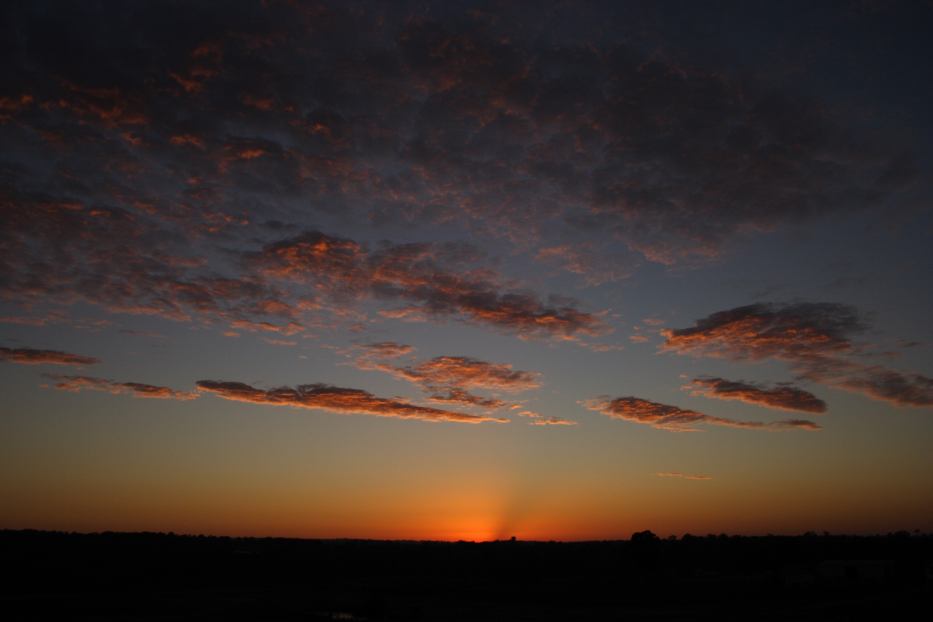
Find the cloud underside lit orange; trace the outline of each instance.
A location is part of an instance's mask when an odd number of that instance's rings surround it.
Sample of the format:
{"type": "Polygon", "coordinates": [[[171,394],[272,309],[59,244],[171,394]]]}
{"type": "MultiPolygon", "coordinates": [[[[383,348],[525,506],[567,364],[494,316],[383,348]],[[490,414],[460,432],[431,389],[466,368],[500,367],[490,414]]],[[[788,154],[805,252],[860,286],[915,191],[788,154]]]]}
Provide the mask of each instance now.
{"type": "Polygon", "coordinates": [[[134,397],[153,399],[169,399],[186,401],[198,398],[199,394],[195,392],[176,391],[168,387],[135,382],[119,382],[102,378],[83,376],[47,375],[57,383],[53,386],[57,389],[72,392],[80,392],[84,390],[102,391],[115,395],[130,395],[134,397]]]}
{"type": "Polygon", "coordinates": [[[75,366],[93,365],[101,362],[96,358],[55,350],[47,350],[27,348],[12,348],[0,347],[0,360],[21,364],[32,365],[45,364],[75,366]]]}
{"type": "Polygon", "coordinates": [[[365,296],[386,300],[400,300],[409,303],[401,316],[455,316],[525,336],[543,336],[571,341],[579,335],[594,336],[606,334],[610,329],[595,315],[578,310],[568,300],[550,304],[533,293],[509,290],[502,282],[502,278],[490,269],[471,266],[477,259],[462,247],[425,243],[396,244],[372,252],[354,240],[332,236],[318,231],[308,231],[303,234],[268,245],[259,253],[251,255],[252,261],[266,277],[311,283],[324,295],[337,297],[344,301],[365,296]]]}
{"type": "Polygon", "coordinates": [[[694,379],[691,384],[685,387],[694,395],[724,400],[736,400],[750,404],[783,410],[803,412],[818,414],[826,412],[826,403],[807,391],[790,385],[781,385],[769,388],[759,384],[740,381],[732,381],[721,378],[712,378],[704,377],[694,379]]]}
{"type": "Polygon", "coordinates": [[[695,425],[711,425],[742,429],[775,431],[796,429],[809,430],[819,430],[820,426],[810,421],[796,419],[771,422],[743,421],[707,415],[699,412],[629,396],[611,399],[603,398],[588,400],[582,403],[589,409],[603,414],[611,418],[649,425],[658,429],[680,432],[696,431],[695,425]]]}
{"type": "MultiPolygon", "coordinates": [[[[714,313],[696,322],[692,327],[662,330],[662,334],[667,338],[661,350],[684,354],[744,361],[777,360],[787,362],[798,378],[858,393],[896,405],[920,407],[933,406],[933,379],[921,374],[903,372],[878,365],[866,364],[857,359],[863,349],[853,342],[854,336],[867,328],[854,307],[833,303],[802,303],[790,304],[762,303],[714,313]]],[[[788,403],[781,395],[764,396],[760,391],[750,391],[736,387],[724,392],[705,384],[698,390],[705,395],[729,399],[766,400],[788,403]]],[[[818,409],[820,404],[799,393],[788,402],[800,406],[799,397],[809,408],[818,409]]]]}
{"type": "Polygon", "coordinates": [[[264,405],[287,406],[345,414],[363,414],[376,416],[429,421],[446,421],[462,423],[479,423],[488,422],[507,423],[507,419],[476,415],[417,405],[397,398],[390,399],[378,397],[366,391],[320,384],[300,385],[294,388],[282,387],[269,390],[258,389],[240,382],[201,380],[196,383],[200,391],[211,393],[224,399],[264,405]]]}
{"type": "Polygon", "coordinates": [[[710,475],[685,473],[677,471],[670,471],[668,472],[657,472],[655,475],[662,478],[672,478],[689,480],[700,481],[708,481],[713,479],[710,475]]]}

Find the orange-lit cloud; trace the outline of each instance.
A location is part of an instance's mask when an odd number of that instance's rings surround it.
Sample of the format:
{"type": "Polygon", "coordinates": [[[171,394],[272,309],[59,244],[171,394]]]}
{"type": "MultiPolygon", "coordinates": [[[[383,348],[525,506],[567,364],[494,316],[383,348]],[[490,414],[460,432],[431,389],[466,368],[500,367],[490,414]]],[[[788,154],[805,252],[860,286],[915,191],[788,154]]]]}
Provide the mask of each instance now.
{"type": "Polygon", "coordinates": [[[759,384],[740,381],[732,381],[721,378],[703,378],[694,378],[691,383],[684,388],[690,390],[695,395],[725,400],[736,400],[751,404],[784,410],[814,413],[825,413],[827,404],[811,393],[791,385],[784,384],[769,388],[759,384]]]}
{"type": "Polygon", "coordinates": [[[116,395],[124,394],[139,398],[185,400],[195,399],[200,396],[195,392],[176,391],[167,387],[133,382],[117,382],[107,379],[94,377],[82,376],[48,375],[48,377],[56,381],[54,386],[56,389],[73,392],[79,392],[83,390],[101,391],[116,395]]]}
{"type": "Polygon", "coordinates": [[[475,253],[465,252],[463,248],[437,244],[399,244],[371,252],[355,241],[331,236],[317,231],[311,231],[270,245],[252,259],[267,276],[310,282],[329,295],[344,299],[366,296],[381,299],[401,299],[413,304],[404,310],[405,317],[419,311],[426,316],[452,316],[514,332],[522,336],[544,336],[569,340],[581,335],[603,335],[609,330],[596,315],[577,310],[569,301],[557,300],[548,304],[532,293],[508,290],[499,281],[499,277],[487,269],[470,268],[467,264],[475,260],[475,253]]]}
{"type": "Polygon", "coordinates": [[[535,411],[526,409],[522,410],[523,407],[519,404],[511,405],[512,409],[518,410],[517,414],[522,417],[530,418],[529,425],[540,426],[570,426],[577,425],[576,421],[554,416],[545,416],[535,411]]]}
{"type": "Polygon", "coordinates": [[[810,359],[801,362],[794,368],[802,378],[829,386],[863,394],[870,398],[890,403],[897,406],[924,407],[933,406],[933,378],[914,373],[907,373],[876,365],[866,365],[855,361],[824,357],[810,359]]]}
{"type": "Polygon", "coordinates": [[[600,398],[583,401],[583,405],[589,409],[603,414],[611,418],[649,425],[656,428],[672,431],[696,431],[695,425],[703,424],[745,429],[778,430],[798,429],[813,430],[821,429],[817,424],[804,420],[789,420],[770,422],[741,421],[707,415],[699,412],[629,396],[611,399],[600,398]]]}
{"type": "Polygon", "coordinates": [[[251,403],[321,410],[345,414],[362,414],[386,417],[432,421],[447,421],[463,423],[477,423],[490,422],[507,423],[507,419],[475,415],[416,405],[397,398],[381,398],[363,390],[344,388],[321,384],[300,385],[294,388],[284,387],[268,390],[258,389],[244,383],[221,381],[204,380],[196,382],[198,389],[218,396],[224,399],[251,403]]]}
{"type": "Polygon", "coordinates": [[[80,366],[91,365],[99,363],[99,359],[60,351],[25,348],[12,348],[0,347],[0,360],[29,365],[48,364],[57,365],[80,366]]]}
{"type": "Polygon", "coordinates": [[[588,285],[595,286],[607,282],[616,281],[629,277],[631,273],[631,266],[621,257],[608,255],[595,249],[592,244],[563,244],[545,247],[539,250],[535,258],[540,261],[558,264],[564,270],[581,276],[588,285]]]}
{"type": "Polygon", "coordinates": [[[497,409],[505,407],[509,404],[502,400],[494,398],[485,398],[456,387],[446,388],[445,393],[434,393],[428,396],[429,401],[437,403],[448,403],[455,404],[466,407],[473,406],[489,409],[497,409]]]}
{"type": "Polygon", "coordinates": [[[365,351],[365,356],[384,359],[397,358],[410,354],[414,351],[414,347],[406,344],[400,344],[395,342],[387,341],[366,344],[360,347],[365,351]]]}
{"type": "MultiPolygon", "coordinates": [[[[855,359],[860,350],[851,339],[853,335],[864,330],[865,326],[855,309],[851,306],[829,303],[799,303],[794,305],[758,304],[715,313],[696,322],[693,327],[661,331],[667,339],[662,350],[684,354],[754,361],[772,358],[787,362],[799,378],[858,393],[897,405],[923,407],[933,405],[933,379],[920,374],[903,372],[876,365],[868,365],[855,359]]],[[[745,392],[744,401],[750,401],[751,393],[745,392]]],[[[739,399],[736,391],[731,399],[739,399]]]]}
{"type": "Polygon", "coordinates": [[[699,481],[706,481],[714,479],[710,476],[701,474],[694,474],[673,471],[669,472],[658,472],[654,474],[658,477],[667,478],[675,478],[699,481]]]}
{"type": "Polygon", "coordinates": [[[231,322],[230,326],[234,329],[245,330],[250,332],[254,332],[258,331],[278,333],[283,335],[290,336],[298,333],[304,331],[304,327],[296,322],[288,322],[284,324],[276,324],[265,321],[256,321],[240,319],[231,322]]]}
{"type": "Polygon", "coordinates": [[[440,356],[425,361],[413,366],[391,367],[391,373],[409,381],[431,387],[453,387],[476,388],[516,392],[538,388],[540,384],[537,373],[513,369],[510,364],[491,363],[468,357],[458,356],[440,356]]]}
{"type": "Polygon", "coordinates": [[[411,352],[414,348],[392,342],[386,342],[362,347],[364,351],[354,362],[357,368],[364,370],[380,371],[417,385],[430,394],[428,399],[433,402],[458,404],[465,407],[474,406],[489,409],[505,408],[509,403],[497,398],[479,396],[469,390],[473,389],[512,392],[526,391],[540,386],[537,373],[513,369],[511,365],[492,363],[468,357],[452,356],[442,356],[433,358],[414,365],[404,366],[389,364],[385,359],[397,358],[411,352]]]}
{"type": "Polygon", "coordinates": [[[531,419],[533,420],[529,422],[529,425],[538,426],[573,426],[578,425],[576,421],[571,420],[558,417],[548,416],[539,416],[531,419]]]}
{"type": "Polygon", "coordinates": [[[758,360],[767,358],[800,359],[809,356],[850,351],[852,347],[850,336],[864,327],[855,309],[846,305],[830,303],[799,303],[790,305],[756,304],[715,313],[696,322],[693,327],[681,329],[663,329],[662,334],[667,338],[662,350],[686,354],[736,359],[758,360]]]}

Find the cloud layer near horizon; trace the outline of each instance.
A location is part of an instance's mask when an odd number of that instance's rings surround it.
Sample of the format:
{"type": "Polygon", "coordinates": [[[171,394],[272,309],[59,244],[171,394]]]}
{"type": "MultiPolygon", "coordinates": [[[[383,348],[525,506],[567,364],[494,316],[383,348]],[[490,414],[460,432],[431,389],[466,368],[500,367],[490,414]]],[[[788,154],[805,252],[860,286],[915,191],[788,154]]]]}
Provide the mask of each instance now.
{"type": "Polygon", "coordinates": [[[654,474],[658,477],[665,478],[673,478],[700,481],[708,481],[714,479],[710,476],[701,474],[693,474],[674,471],[669,472],[658,472],[654,474]]]}

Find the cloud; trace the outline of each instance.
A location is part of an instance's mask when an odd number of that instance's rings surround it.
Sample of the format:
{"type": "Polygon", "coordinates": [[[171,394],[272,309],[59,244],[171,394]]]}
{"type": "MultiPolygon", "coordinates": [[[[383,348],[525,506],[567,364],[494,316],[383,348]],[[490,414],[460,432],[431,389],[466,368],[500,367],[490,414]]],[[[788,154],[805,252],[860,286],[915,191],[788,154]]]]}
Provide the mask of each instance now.
{"type": "Polygon", "coordinates": [[[509,422],[505,419],[475,415],[416,405],[397,398],[382,398],[365,391],[322,384],[300,385],[294,388],[284,387],[268,390],[258,389],[244,383],[223,381],[201,380],[196,383],[200,391],[211,393],[224,399],[251,403],[321,410],[344,414],[359,414],[430,421],[447,421],[463,423],[509,422]]]}
{"type": "Polygon", "coordinates": [[[876,365],[865,364],[855,358],[864,350],[852,338],[868,328],[853,306],[830,303],[800,303],[787,305],[764,303],[714,313],[696,322],[692,327],[661,331],[666,338],[661,350],[691,355],[754,361],[775,359],[787,362],[798,378],[858,393],[899,406],[923,407],[933,405],[933,379],[917,373],[908,373],[876,365]]]}
{"type": "Polygon", "coordinates": [[[564,270],[582,276],[587,285],[594,286],[627,278],[632,274],[632,263],[622,256],[612,256],[595,248],[592,243],[562,244],[541,248],[535,257],[537,260],[557,264],[564,270]]]}
{"type": "Polygon", "coordinates": [[[726,400],[736,400],[757,405],[784,410],[814,413],[825,413],[827,404],[811,393],[791,385],[783,384],[768,388],[759,384],[740,381],[732,381],[717,377],[708,378],[695,378],[686,388],[694,395],[726,400]]]}
{"type": "Polygon", "coordinates": [[[25,348],[12,348],[0,347],[0,360],[29,365],[46,364],[76,366],[81,366],[97,364],[100,360],[93,357],[78,355],[60,351],[25,348]]]}
{"type": "Polygon", "coordinates": [[[896,371],[875,366],[862,368],[851,376],[840,380],[834,385],[848,390],[862,393],[876,399],[885,401],[900,406],[907,406],[926,407],[933,406],[933,379],[919,374],[907,374],[896,371]]]}
{"type": "Polygon", "coordinates": [[[493,391],[518,392],[540,387],[537,373],[513,369],[511,365],[500,363],[491,363],[464,356],[440,356],[412,365],[395,365],[388,363],[385,359],[399,358],[415,349],[392,341],[364,346],[357,346],[350,351],[363,349],[363,353],[353,361],[357,368],[369,371],[379,371],[417,385],[430,394],[428,398],[431,402],[456,404],[466,407],[475,406],[492,410],[509,406],[509,402],[493,397],[483,397],[472,393],[470,389],[480,389],[493,391]]]}
{"type": "Polygon", "coordinates": [[[56,381],[54,386],[56,389],[73,392],[79,392],[86,390],[101,391],[116,395],[130,395],[137,398],[187,400],[195,399],[200,396],[195,392],[176,391],[167,387],[133,382],[117,382],[108,379],[84,376],[48,375],[48,377],[56,381]]]}
{"type": "MultiPolygon", "coordinates": [[[[259,253],[248,256],[266,276],[309,283],[337,300],[352,300],[366,297],[384,300],[402,300],[410,304],[402,310],[404,315],[452,316],[526,336],[541,336],[570,340],[580,335],[593,336],[605,334],[609,330],[597,316],[577,309],[568,301],[545,302],[532,293],[508,289],[501,283],[502,279],[490,270],[469,266],[476,254],[463,254],[462,247],[440,244],[393,244],[372,252],[353,240],[331,236],[318,231],[309,231],[268,245],[259,253]]],[[[391,310],[383,315],[394,318],[399,312],[391,310]]]]}
{"type": "Polygon", "coordinates": [[[579,422],[559,417],[549,416],[545,416],[535,411],[527,410],[520,410],[523,408],[519,403],[511,406],[512,409],[519,410],[518,416],[530,418],[529,425],[540,426],[550,426],[554,425],[561,426],[570,426],[577,425],[579,422]]]}
{"type": "Polygon", "coordinates": [[[397,358],[407,355],[413,352],[415,348],[409,345],[388,341],[384,342],[371,343],[361,346],[365,351],[365,356],[369,356],[382,359],[397,358]]]}
{"type": "Polygon", "coordinates": [[[776,430],[802,429],[807,430],[817,430],[821,427],[812,422],[804,420],[789,420],[770,422],[741,421],[707,415],[699,412],[629,396],[616,398],[600,398],[583,401],[583,405],[587,408],[605,415],[611,418],[649,425],[658,429],[673,431],[696,431],[695,425],[712,425],[745,429],[776,430]]]}
{"type": "Polygon", "coordinates": [[[918,407],[926,407],[933,406],[933,378],[914,373],[907,373],[876,365],[866,365],[856,361],[828,357],[808,359],[797,364],[795,370],[801,378],[833,387],[863,394],[873,399],[887,402],[897,406],[918,407]]]}
{"type": "Polygon", "coordinates": [[[538,426],[574,426],[579,424],[575,421],[558,417],[548,416],[539,416],[534,418],[533,418],[529,425],[538,426]]]}
{"type": "Polygon", "coordinates": [[[446,393],[435,393],[428,396],[428,401],[439,403],[451,403],[466,407],[473,406],[489,409],[497,409],[505,407],[509,404],[502,400],[494,398],[485,398],[456,387],[451,387],[446,389],[446,393]]]}
{"type": "Polygon", "coordinates": [[[658,472],[654,474],[658,477],[667,478],[675,478],[699,481],[706,481],[714,479],[710,476],[701,474],[691,474],[674,471],[672,472],[658,472]]]}
{"type": "MultiPolygon", "coordinates": [[[[479,13],[395,5],[373,13],[335,3],[243,3],[233,7],[204,5],[169,24],[154,3],[117,13],[95,3],[56,4],[39,1],[4,8],[0,23],[16,25],[7,50],[0,110],[0,137],[9,155],[0,166],[0,293],[17,301],[90,302],[114,311],[226,322],[295,320],[258,311],[256,304],[281,293],[267,280],[229,261],[229,251],[249,252],[261,223],[289,223],[293,232],[328,219],[354,229],[447,227],[471,235],[485,234],[497,248],[555,261],[591,284],[624,277],[639,256],[665,264],[717,257],[730,240],[861,208],[896,206],[889,199],[909,186],[918,169],[901,145],[884,144],[831,107],[730,75],[717,67],[698,67],[605,39],[608,31],[628,32],[640,20],[619,19],[608,26],[604,15],[549,2],[538,16],[506,3],[479,13]],[[563,15],[582,28],[573,34],[552,27],[563,15]],[[217,289],[215,278],[232,278],[244,289],[217,289]]],[[[416,245],[369,251],[353,240],[341,246],[311,252],[295,247],[292,258],[334,285],[406,305],[408,319],[452,316],[522,334],[563,338],[600,332],[598,317],[510,287],[504,280],[453,268],[416,245]],[[370,278],[345,281],[342,266],[370,278]]]]}
{"type": "Polygon", "coordinates": [[[811,356],[852,351],[851,336],[865,328],[856,310],[851,306],[832,303],[800,303],[783,305],[771,303],[761,303],[714,313],[696,322],[694,326],[682,329],[664,329],[661,334],[667,339],[661,348],[665,351],[739,360],[774,358],[797,360],[811,356]]]}
{"type": "Polygon", "coordinates": [[[505,408],[509,403],[497,398],[482,397],[473,393],[469,389],[477,389],[510,392],[526,391],[540,386],[537,373],[513,369],[509,364],[491,363],[474,358],[458,356],[440,356],[411,365],[396,365],[388,363],[385,359],[394,359],[414,351],[413,347],[393,342],[384,342],[354,347],[350,352],[362,349],[362,353],[353,362],[358,369],[387,373],[397,378],[417,385],[431,395],[427,398],[433,402],[458,404],[465,407],[474,406],[490,409],[505,408]]]}
{"type": "Polygon", "coordinates": [[[391,368],[391,373],[408,381],[430,387],[451,387],[476,388],[514,392],[526,391],[540,386],[538,373],[512,369],[510,364],[491,363],[470,357],[456,356],[439,356],[422,362],[417,365],[391,368]]]}

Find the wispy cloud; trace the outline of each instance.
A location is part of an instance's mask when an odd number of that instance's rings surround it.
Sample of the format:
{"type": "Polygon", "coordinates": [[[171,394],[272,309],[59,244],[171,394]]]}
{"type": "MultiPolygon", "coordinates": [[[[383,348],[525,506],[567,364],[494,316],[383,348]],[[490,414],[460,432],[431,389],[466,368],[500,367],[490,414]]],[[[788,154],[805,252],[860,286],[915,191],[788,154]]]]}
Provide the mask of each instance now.
{"type": "Polygon", "coordinates": [[[854,307],[831,303],[801,303],[786,305],[772,303],[752,305],[715,313],[697,321],[693,327],[664,330],[665,342],[661,350],[684,354],[752,361],[771,359],[786,361],[798,378],[858,393],[897,405],[923,407],[933,405],[933,379],[920,374],[904,372],[876,365],[868,365],[856,359],[861,351],[852,338],[868,328],[854,307]]]}
{"type": "Polygon", "coordinates": [[[202,380],[197,382],[198,389],[228,400],[278,406],[287,406],[346,414],[361,414],[395,418],[466,423],[477,423],[490,422],[507,423],[507,419],[476,415],[416,405],[398,398],[380,398],[366,391],[321,384],[300,385],[296,387],[281,387],[269,390],[258,389],[240,382],[202,380]]]}
{"type": "MultiPolygon", "coordinates": [[[[393,306],[376,312],[408,321],[455,318],[526,337],[579,340],[609,331],[599,314],[578,304],[527,289],[447,244],[375,244],[304,229],[321,220],[338,221],[374,240],[383,226],[411,229],[439,224],[490,239],[493,247],[558,264],[591,285],[620,278],[645,260],[669,264],[717,258],[732,239],[847,210],[875,207],[910,184],[918,169],[910,156],[815,102],[621,44],[605,42],[602,19],[571,43],[546,36],[516,37],[502,26],[526,20],[522,9],[507,2],[453,18],[427,8],[396,5],[374,13],[332,2],[313,7],[298,2],[203,6],[197,20],[167,25],[154,5],[117,13],[95,3],[75,3],[52,11],[70,25],[67,38],[49,27],[47,3],[32,2],[15,9],[16,36],[6,52],[11,68],[0,103],[0,129],[8,158],[0,191],[0,293],[18,302],[91,303],[112,311],[290,334],[311,329],[300,305],[318,296],[341,308],[363,297],[393,306]]],[[[551,17],[581,10],[557,4],[542,12],[551,17]]]]}
{"type": "Polygon", "coordinates": [[[386,359],[393,359],[408,355],[416,349],[412,346],[389,341],[381,342],[371,343],[359,346],[364,352],[364,356],[373,358],[386,359]]]}
{"type": "Polygon", "coordinates": [[[708,415],[695,411],[629,396],[616,398],[598,398],[584,401],[583,406],[612,418],[648,425],[658,429],[673,431],[696,431],[695,425],[710,425],[744,429],[771,430],[787,430],[794,429],[817,430],[821,427],[812,422],[804,420],[788,420],[772,422],[742,421],[708,415]]]}
{"type": "Polygon", "coordinates": [[[863,394],[873,399],[884,401],[897,406],[920,407],[933,407],[933,378],[915,373],[908,373],[876,365],[866,365],[856,361],[824,357],[811,359],[798,363],[794,369],[802,378],[829,386],[863,394]]]}
{"type": "Polygon", "coordinates": [[[512,392],[526,391],[540,387],[539,374],[526,371],[513,369],[512,364],[492,363],[469,357],[457,356],[439,356],[411,366],[392,367],[381,369],[406,380],[429,387],[445,387],[474,388],[512,392]]]}
{"type": "Polygon", "coordinates": [[[101,391],[116,395],[129,395],[139,398],[181,400],[185,401],[195,399],[200,395],[196,392],[177,391],[167,387],[135,382],[118,382],[108,379],[85,376],[49,375],[47,376],[55,381],[54,388],[71,392],[79,392],[86,390],[101,391]]]}
{"type": "Polygon", "coordinates": [[[735,400],[776,409],[813,413],[824,413],[827,407],[825,403],[810,392],[788,384],[783,384],[772,387],[768,387],[760,384],[741,381],[732,381],[715,377],[694,378],[691,383],[685,386],[694,395],[726,400],[735,400]]]}
{"type": "Polygon", "coordinates": [[[579,423],[576,421],[554,416],[546,416],[532,410],[524,409],[519,403],[511,406],[512,409],[517,410],[517,415],[523,417],[530,419],[529,425],[538,426],[574,426],[579,423]]]}
{"type": "Polygon", "coordinates": [[[354,357],[353,364],[361,370],[380,371],[416,385],[429,394],[428,400],[437,403],[449,403],[467,407],[474,406],[489,409],[497,409],[509,406],[509,402],[496,398],[477,395],[472,390],[482,390],[506,392],[520,392],[540,387],[539,374],[515,369],[510,364],[492,363],[469,357],[457,356],[441,356],[408,365],[400,365],[390,361],[409,354],[415,350],[410,346],[389,341],[353,347],[343,353],[354,357]]]}
{"type": "Polygon", "coordinates": [[[533,417],[529,424],[533,426],[574,426],[578,424],[578,422],[560,417],[548,416],[540,416],[533,417]]]}
{"type": "Polygon", "coordinates": [[[502,400],[495,398],[489,398],[476,395],[460,388],[452,387],[448,387],[444,393],[434,393],[428,396],[429,401],[437,403],[450,403],[465,407],[474,406],[489,409],[497,409],[505,407],[509,404],[502,400]]]}
{"type": "Polygon", "coordinates": [[[26,348],[12,348],[0,347],[0,360],[21,364],[32,365],[46,364],[55,365],[78,366],[94,365],[101,361],[97,358],[69,353],[61,351],[26,348]]]}
{"type": "Polygon", "coordinates": [[[260,254],[252,255],[252,260],[266,275],[309,283],[329,295],[342,300],[350,300],[365,296],[386,300],[398,299],[407,302],[406,314],[418,313],[428,317],[451,316],[513,332],[523,336],[545,336],[563,339],[604,334],[609,330],[596,315],[581,311],[565,301],[550,304],[532,293],[507,289],[493,271],[468,266],[475,260],[475,255],[462,253],[462,247],[434,244],[399,244],[370,252],[357,241],[332,236],[316,231],[307,232],[266,246],[260,254]]]}
{"type": "Polygon", "coordinates": [[[852,351],[851,336],[865,328],[856,310],[852,306],[830,303],[798,303],[789,305],[769,304],[756,304],[714,313],[696,322],[694,326],[681,329],[663,329],[662,334],[666,339],[662,350],[686,354],[724,358],[758,360],[768,358],[781,358],[795,361],[810,356],[852,351]]]}
{"type": "Polygon", "coordinates": [[[658,477],[667,478],[674,478],[699,481],[706,481],[714,479],[709,475],[685,473],[674,471],[670,472],[658,472],[654,474],[658,477]]]}

